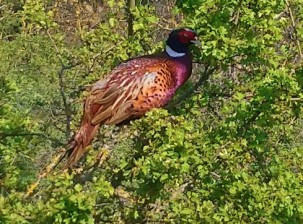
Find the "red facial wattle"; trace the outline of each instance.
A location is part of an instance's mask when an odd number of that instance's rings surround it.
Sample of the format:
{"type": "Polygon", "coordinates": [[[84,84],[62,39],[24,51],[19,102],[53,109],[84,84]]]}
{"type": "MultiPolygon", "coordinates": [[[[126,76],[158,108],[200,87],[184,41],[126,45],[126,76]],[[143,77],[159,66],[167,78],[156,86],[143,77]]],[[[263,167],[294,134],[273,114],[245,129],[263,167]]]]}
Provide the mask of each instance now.
{"type": "Polygon", "coordinates": [[[196,34],[194,32],[186,30],[184,30],[178,33],[179,34],[179,38],[180,42],[184,44],[188,44],[189,42],[197,39],[196,34]]]}

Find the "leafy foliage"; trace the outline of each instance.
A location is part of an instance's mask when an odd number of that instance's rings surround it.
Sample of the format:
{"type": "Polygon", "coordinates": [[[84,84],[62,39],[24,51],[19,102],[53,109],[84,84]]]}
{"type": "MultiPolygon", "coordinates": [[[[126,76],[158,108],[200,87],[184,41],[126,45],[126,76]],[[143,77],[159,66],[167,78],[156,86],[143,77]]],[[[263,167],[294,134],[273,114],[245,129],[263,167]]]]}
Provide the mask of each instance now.
{"type": "Polygon", "coordinates": [[[302,25],[303,5],[300,0],[248,1],[199,0],[171,1],[139,1],[134,9],[127,9],[126,1],[60,1],[34,0],[23,1],[2,1],[0,8],[0,54],[2,61],[0,67],[0,223],[231,223],[303,223],[303,155],[302,116],[303,86],[302,25]],[[87,86],[107,73],[120,62],[134,56],[146,54],[161,50],[168,26],[173,27],[189,26],[198,31],[203,47],[194,49],[195,62],[193,78],[181,89],[173,102],[165,109],[152,110],[144,117],[119,127],[103,127],[88,154],[78,168],[70,173],[58,171],[41,181],[32,197],[24,199],[27,186],[35,181],[40,170],[50,163],[60,148],[64,146],[78,126],[81,115],[81,108],[87,86]],[[133,35],[128,34],[127,26],[133,26],[133,35]]]}

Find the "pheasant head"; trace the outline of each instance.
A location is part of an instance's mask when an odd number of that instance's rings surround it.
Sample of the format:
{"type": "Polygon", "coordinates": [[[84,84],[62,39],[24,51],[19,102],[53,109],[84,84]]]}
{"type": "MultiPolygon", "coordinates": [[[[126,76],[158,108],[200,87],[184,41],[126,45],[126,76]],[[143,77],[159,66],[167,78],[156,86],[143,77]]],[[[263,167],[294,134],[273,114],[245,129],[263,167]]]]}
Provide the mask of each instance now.
{"type": "Polygon", "coordinates": [[[175,30],[170,33],[168,38],[166,42],[166,49],[165,49],[169,56],[174,57],[181,57],[185,55],[188,51],[189,50],[189,46],[193,44],[200,44],[196,32],[188,28],[181,28],[175,30]]]}

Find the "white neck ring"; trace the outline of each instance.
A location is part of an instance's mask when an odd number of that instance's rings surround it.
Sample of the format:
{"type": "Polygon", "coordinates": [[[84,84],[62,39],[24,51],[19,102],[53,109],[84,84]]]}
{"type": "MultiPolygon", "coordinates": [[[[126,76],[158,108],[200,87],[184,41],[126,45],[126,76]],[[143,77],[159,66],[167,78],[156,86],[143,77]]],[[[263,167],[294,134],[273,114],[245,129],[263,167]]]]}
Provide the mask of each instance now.
{"type": "Polygon", "coordinates": [[[181,57],[185,55],[185,53],[180,53],[173,50],[172,50],[170,46],[166,45],[166,46],[165,50],[167,54],[171,57],[181,57]]]}

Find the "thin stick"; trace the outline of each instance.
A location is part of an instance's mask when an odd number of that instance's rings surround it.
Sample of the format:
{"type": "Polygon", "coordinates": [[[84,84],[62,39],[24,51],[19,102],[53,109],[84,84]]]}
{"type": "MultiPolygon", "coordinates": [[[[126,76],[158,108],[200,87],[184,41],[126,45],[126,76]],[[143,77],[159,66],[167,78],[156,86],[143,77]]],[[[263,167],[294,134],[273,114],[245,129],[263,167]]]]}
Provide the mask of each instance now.
{"type": "Polygon", "coordinates": [[[34,191],[37,187],[42,179],[44,178],[54,170],[58,164],[60,160],[64,157],[66,153],[66,149],[64,148],[62,148],[59,153],[55,156],[51,163],[43,169],[40,173],[38,177],[38,180],[29,186],[25,195],[24,198],[28,198],[34,191]]]}
{"type": "Polygon", "coordinates": [[[288,0],[285,0],[290,16],[292,24],[292,26],[294,30],[294,32],[296,36],[296,41],[299,53],[300,58],[302,61],[303,57],[302,51],[301,47],[300,42],[298,38],[296,27],[296,25],[292,11],[290,6],[288,0]]]}

